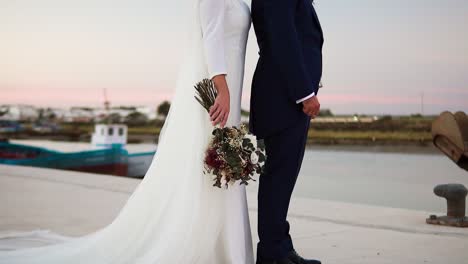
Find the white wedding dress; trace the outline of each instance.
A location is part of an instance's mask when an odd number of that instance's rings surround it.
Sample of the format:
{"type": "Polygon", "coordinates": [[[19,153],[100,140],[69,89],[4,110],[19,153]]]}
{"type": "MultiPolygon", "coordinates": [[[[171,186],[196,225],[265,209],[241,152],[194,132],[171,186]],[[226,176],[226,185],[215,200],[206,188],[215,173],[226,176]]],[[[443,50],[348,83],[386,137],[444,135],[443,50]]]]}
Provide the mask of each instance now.
{"type": "Polygon", "coordinates": [[[246,43],[250,26],[250,16],[249,7],[241,0],[194,0],[191,37],[187,47],[185,61],[181,70],[169,115],[161,133],[157,153],[146,175],[111,224],[95,232],[81,237],[63,237],[50,232],[31,232],[12,234],[0,239],[7,239],[13,243],[17,240],[38,236],[45,241],[49,240],[53,244],[39,247],[0,251],[0,264],[7,264],[125,264],[252,264],[254,260],[246,197],[245,186],[235,185],[226,190],[215,188],[211,179],[203,173],[203,157],[213,128],[206,112],[194,98],[194,84],[202,79],[221,73],[226,73],[231,96],[231,106],[228,125],[234,126],[240,123],[240,102],[244,71],[246,43]]]}

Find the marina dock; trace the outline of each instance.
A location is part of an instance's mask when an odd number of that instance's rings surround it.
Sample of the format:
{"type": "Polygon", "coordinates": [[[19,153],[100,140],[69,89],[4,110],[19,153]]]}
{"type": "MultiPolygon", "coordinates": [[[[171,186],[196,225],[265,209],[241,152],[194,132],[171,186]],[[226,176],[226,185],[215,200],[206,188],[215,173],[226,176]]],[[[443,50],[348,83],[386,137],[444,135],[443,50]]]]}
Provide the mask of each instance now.
{"type": "MultiPolygon", "coordinates": [[[[425,224],[425,219],[431,214],[438,214],[442,212],[429,212],[302,198],[293,198],[289,216],[292,228],[292,233],[297,251],[306,256],[320,259],[326,264],[365,264],[398,263],[408,264],[427,263],[461,264],[468,263],[468,228],[455,228],[429,225],[425,224]]],[[[48,169],[0,165],[0,233],[10,230],[23,231],[42,229],[69,236],[78,236],[87,234],[107,225],[112,221],[140,181],[139,179],[48,169]]],[[[256,227],[256,187],[251,185],[248,189],[249,208],[254,242],[257,242],[256,227]]]]}

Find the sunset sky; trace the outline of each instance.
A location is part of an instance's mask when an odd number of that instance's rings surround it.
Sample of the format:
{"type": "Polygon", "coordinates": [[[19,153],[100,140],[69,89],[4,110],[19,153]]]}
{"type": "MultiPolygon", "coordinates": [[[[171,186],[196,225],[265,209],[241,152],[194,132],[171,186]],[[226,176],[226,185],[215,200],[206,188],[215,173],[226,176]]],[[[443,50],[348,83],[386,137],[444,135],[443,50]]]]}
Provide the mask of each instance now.
{"type": "MultiPolygon", "coordinates": [[[[21,103],[43,106],[56,106],[61,107],[75,105],[97,106],[102,104],[103,98],[102,92],[105,87],[113,105],[156,105],[162,100],[171,98],[179,64],[181,60],[187,7],[188,0],[0,0],[0,104],[21,103]]],[[[425,114],[432,114],[447,110],[468,110],[468,2],[464,0],[397,0],[387,1],[365,0],[316,0],[316,7],[325,35],[323,88],[319,96],[323,107],[338,113],[401,114],[417,113],[421,111],[421,96],[424,92],[425,114]]],[[[247,56],[243,106],[248,107],[251,79],[257,58],[257,48],[253,32],[251,32],[247,56]]]]}

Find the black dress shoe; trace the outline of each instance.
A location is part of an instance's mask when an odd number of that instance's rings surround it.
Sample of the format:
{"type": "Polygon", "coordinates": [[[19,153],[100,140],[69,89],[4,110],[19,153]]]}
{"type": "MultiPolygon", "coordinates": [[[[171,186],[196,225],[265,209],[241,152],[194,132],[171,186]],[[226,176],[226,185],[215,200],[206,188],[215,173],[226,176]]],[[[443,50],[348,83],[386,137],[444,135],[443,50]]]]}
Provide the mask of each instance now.
{"type": "Polygon", "coordinates": [[[317,260],[311,260],[305,259],[298,255],[296,251],[294,250],[289,253],[288,258],[292,263],[297,264],[321,264],[321,262],[317,260]]]}

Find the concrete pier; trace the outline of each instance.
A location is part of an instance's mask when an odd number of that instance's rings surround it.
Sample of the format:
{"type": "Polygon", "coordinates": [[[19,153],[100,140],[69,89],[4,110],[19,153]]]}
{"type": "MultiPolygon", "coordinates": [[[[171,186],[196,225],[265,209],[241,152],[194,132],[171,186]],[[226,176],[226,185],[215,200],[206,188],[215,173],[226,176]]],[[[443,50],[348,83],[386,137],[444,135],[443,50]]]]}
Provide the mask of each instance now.
{"type": "MultiPolygon", "coordinates": [[[[408,264],[429,263],[462,264],[468,262],[468,230],[441,226],[426,225],[425,220],[428,215],[442,212],[429,212],[308,199],[294,198],[290,211],[291,230],[297,250],[305,256],[319,258],[326,264],[365,264],[398,263],[408,264]]],[[[47,229],[60,234],[71,236],[84,235],[110,223],[140,181],[135,179],[66,171],[0,165],[0,233],[8,230],[25,231],[36,229],[47,229]]],[[[251,216],[253,236],[256,241],[256,191],[253,186],[248,188],[249,209],[251,216]]]]}

